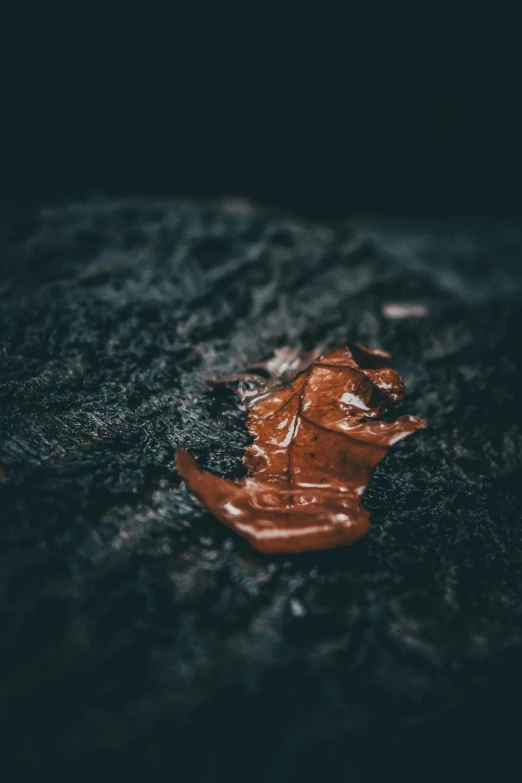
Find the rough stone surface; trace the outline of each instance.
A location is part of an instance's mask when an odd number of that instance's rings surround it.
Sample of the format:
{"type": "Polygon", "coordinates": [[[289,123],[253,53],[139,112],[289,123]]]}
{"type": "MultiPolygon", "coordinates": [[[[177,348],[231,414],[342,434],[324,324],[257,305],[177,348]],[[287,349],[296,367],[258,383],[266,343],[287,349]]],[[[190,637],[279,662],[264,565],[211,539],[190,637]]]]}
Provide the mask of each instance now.
{"type": "Polygon", "coordinates": [[[0,483],[0,711],[5,779],[72,780],[130,779],[272,783],[314,780],[386,781],[458,781],[488,775],[500,780],[516,779],[522,671],[522,457],[520,337],[521,331],[522,231],[508,221],[423,221],[357,220],[338,226],[318,227],[235,200],[212,205],[145,199],[114,201],[99,199],[34,210],[4,210],[0,230],[0,463],[8,480],[0,483]],[[227,477],[242,476],[241,458],[248,436],[231,390],[207,386],[209,378],[231,374],[286,344],[331,346],[346,338],[393,352],[393,365],[406,381],[407,397],[399,412],[423,416],[430,428],[394,447],[377,469],[365,500],[374,524],[366,538],[350,548],[292,557],[260,555],[205,512],[187,491],[174,470],[174,449],[184,447],[205,467],[227,477]],[[414,305],[415,317],[396,318],[396,303],[414,305]]]}

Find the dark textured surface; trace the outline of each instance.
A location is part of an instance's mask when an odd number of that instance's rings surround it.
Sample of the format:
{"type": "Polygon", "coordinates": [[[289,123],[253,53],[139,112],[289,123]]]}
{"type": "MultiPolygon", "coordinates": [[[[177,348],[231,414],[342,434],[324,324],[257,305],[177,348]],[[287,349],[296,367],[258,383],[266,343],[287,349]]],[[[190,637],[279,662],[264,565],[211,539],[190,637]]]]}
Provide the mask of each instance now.
{"type": "Polygon", "coordinates": [[[29,775],[41,780],[131,779],[270,782],[308,780],[461,780],[487,776],[518,780],[519,704],[522,693],[522,493],[519,353],[522,231],[506,221],[415,223],[365,220],[338,227],[314,227],[237,202],[205,207],[176,201],[92,201],[31,212],[6,211],[0,231],[0,462],[9,481],[0,485],[1,675],[2,769],[10,780],[29,775]],[[180,482],[174,467],[174,448],[185,447],[207,468],[227,477],[238,476],[247,435],[231,390],[207,388],[206,380],[238,371],[284,344],[331,345],[347,338],[391,351],[408,390],[401,412],[424,416],[430,428],[393,448],[375,473],[366,501],[375,525],[366,538],[351,548],[306,556],[272,557],[257,554],[199,507],[180,482]],[[396,301],[425,304],[428,317],[390,321],[381,306],[396,301]]]}

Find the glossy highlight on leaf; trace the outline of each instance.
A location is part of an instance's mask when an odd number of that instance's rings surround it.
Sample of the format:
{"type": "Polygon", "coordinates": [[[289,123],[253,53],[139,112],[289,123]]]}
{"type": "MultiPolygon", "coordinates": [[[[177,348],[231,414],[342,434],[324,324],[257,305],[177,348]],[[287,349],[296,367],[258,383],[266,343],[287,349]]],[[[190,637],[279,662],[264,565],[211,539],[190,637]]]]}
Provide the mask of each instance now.
{"type": "Polygon", "coordinates": [[[403,415],[391,423],[372,420],[392,409],[404,397],[404,385],[399,375],[388,366],[390,354],[346,342],[321,355],[319,351],[303,353],[291,348],[280,348],[271,359],[227,380],[238,384],[238,393],[248,412],[247,425],[254,442],[247,447],[244,461],[249,475],[240,481],[226,480],[199,468],[196,462],[186,451],[178,450],[175,457],[178,471],[196,497],[215,516],[245,538],[258,550],[269,553],[296,552],[322,549],[350,544],[363,536],[369,528],[369,514],[362,504],[362,496],[369,483],[372,471],[392,445],[426,424],[421,418],[403,415]]]}

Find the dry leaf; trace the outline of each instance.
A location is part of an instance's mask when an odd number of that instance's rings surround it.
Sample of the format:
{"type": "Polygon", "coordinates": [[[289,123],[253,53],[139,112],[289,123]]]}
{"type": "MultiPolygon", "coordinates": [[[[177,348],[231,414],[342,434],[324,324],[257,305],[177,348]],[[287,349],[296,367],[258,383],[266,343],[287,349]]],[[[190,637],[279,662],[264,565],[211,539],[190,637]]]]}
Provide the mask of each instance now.
{"type": "Polygon", "coordinates": [[[177,450],[176,462],[179,472],[196,497],[220,520],[245,537],[256,548],[264,552],[300,552],[350,544],[365,534],[369,527],[369,515],[362,505],[362,497],[373,469],[382,459],[390,446],[426,424],[423,420],[412,416],[402,416],[392,423],[371,420],[390,410],[404,396],[404,385],[399,375],[387,367],[389,354],[347,342],[318,357],[317,352],[305,354],[289,348],[281,349],[269,360],[249,369],[268,374],[266,379],[252,371],[226,380],[238,383],[238,392],[248,411],[247,426],[255,441],[246,449],[245,460],[249,476],[239,481],[225,480],[201,469],[187,451],[177,450]]]}

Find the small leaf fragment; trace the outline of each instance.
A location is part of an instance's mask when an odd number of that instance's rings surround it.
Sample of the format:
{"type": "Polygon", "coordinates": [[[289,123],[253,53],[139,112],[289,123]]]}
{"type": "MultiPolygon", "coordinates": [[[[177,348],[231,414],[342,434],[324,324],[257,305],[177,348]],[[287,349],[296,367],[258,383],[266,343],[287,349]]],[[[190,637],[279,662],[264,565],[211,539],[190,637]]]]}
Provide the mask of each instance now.
{"type": "Polygon", "coordinates": [[[393,444],[426,425],[421,418],[403,415],[391,423],[372,420],[392,409],[404,397],[404,385],[399,375],[388,367],[389,354],[347,342],[319,356],[318,351],[305,354],[290,348],[279,349],[271,359],[227,380],[238,384],[238,393],[248,411],[247,426],[254,441],[246,450],[244,461],[249,475],[238,481],[230,481],[200,469],[191,455],[181,449],[176,452],[176,464],[180,474],[196,497],[215,516],[245,538],[258,550],[269,553],[289,553],[323,549],[350,544],[362,537],[369,528],[369,514],[362,504],[362,497],[370,481],[371,473],[393,444]],[[267,377],[262,377],[254,370],[262,370],[267,377]]]}

